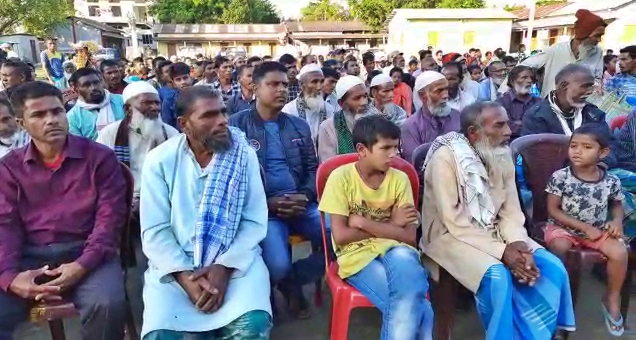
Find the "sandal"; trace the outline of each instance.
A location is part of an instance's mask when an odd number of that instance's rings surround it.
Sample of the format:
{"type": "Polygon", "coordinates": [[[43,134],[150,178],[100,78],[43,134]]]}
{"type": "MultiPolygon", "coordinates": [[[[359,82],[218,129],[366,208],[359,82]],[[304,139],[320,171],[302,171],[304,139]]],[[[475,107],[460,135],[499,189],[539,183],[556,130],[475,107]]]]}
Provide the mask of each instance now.
{"type": "Polygon", "coordinates": [[[607,308],[603,302],[601,304],[607,330],[612,336],[617,337],[622,336],[625,330],[623,325],[624,321],[622,315],[620,315],[618,320],[614,320],[614,319],[607,309],[607,308]]]}

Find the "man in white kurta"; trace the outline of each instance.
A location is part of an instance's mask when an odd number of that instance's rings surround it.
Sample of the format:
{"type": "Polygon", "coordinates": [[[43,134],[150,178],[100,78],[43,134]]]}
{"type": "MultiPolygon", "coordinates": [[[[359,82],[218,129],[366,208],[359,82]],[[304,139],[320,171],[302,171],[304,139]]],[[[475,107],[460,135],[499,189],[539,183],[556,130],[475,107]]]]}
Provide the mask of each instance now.
{"type": "Polygon", "coordinates": [[[181,273],[200,270],[195,252],[199,252],[197,240],[199,206],[202,202],[207,176],[214,176],[215,162],[219,160],[214,155],[206,167],[200,165],[201,148],[219,135],[242,133],[238,130],[228,130],[223,99],[216,93],[207,91],[202,87],[194,87],[183,92],[176,106],[178,121],[184,134],[170,139],[154,149],[147,155],[143,168],[141,186],[141,225],[143,250],[149,261],[149,268],[145,274],[143,298],[145,303],[142,334],[143,340],[168,339],[261,340],[268,339],[271,326],[271,313],[269,275],[261,255],[259,244],[265,237],[267,229],[267,205],[256,153],[251,148],[247,148],[245,169],[247,182],[245,187],[243,203],[238,209],[239,223],[231,243],[215,257],[210,267],[218,265],[231,272],[220,309],[204,312],[191,301],[191,297],[176,279],[181,273]]]}

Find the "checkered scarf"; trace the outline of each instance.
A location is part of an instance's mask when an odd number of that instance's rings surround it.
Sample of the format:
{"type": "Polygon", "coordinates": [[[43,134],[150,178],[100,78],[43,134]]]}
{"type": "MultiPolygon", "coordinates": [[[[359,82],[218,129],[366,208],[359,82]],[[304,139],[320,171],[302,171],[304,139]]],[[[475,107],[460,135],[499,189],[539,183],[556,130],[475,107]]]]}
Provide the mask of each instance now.
{"type": "Polygon", "coordinates": [[[229,248],[238,229],[241,217],[241,213],[247,190],[247,174],[246,170],[249,145],[243,132],[237,128],[229,127],[229,131],[233,143],[231,148],[227,151],[222,153],[214,153],[212,160],[204,170],[207,176],[199,209],[195,232],[194,262],[196,267],[208,266],[214,262],[218,256],[226,252],[229,248]]]}

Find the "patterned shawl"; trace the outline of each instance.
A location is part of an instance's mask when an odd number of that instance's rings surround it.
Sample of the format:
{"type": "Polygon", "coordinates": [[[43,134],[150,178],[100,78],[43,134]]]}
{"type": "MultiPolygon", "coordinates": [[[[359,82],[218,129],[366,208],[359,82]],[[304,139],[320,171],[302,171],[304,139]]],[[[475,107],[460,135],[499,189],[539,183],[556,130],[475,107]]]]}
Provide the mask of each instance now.
{"type": "MultiPolygon", "coordinates": [[[[296,104],[299,117],[305,120],[307,120],[307,112],[312,112],[312,111],[307,104],[305,99],[303,95],[299,95],[296,101],[296,104]]],[[[319,122],[322,123],[325,119],[326,121],[327,115],[325,105],[322,105],[321,108],[318,113],[319,117],[319,122]]]]}
{"type": "Polygon", "coordinates": [[[210,163],[203,171],[208,175],[204,186],[195,229],[194,259],[196,267],[200,268],[212,264],[217,258],[228,250],[235,236],[240,224],[241,214],[247,190],[247,162],[248,152],[250,147],[244,134],[239,128],[229,127],[229,131],[232,141],[232,147],[226,152],[214,154],[210,163]]]}
{"type": "Polygon", "coordinates": [[[334,114],[334,120],[335,128],[337,136],[337,153],[338,155],[351,153],[355,153],[355,147],[353,144],[353,139],[352,132],[347,125],[345,117],[345,114],[343,110],[340,110],[334,114]]]}

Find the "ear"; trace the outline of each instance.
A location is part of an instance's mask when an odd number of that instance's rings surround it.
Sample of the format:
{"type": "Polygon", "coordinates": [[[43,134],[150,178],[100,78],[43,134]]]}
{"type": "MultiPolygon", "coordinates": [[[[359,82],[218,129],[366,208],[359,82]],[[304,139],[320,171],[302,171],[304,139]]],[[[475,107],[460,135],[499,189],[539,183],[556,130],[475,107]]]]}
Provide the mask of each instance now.
{"type": "Polygon", "coordinates": [[[184,115],[183,116],[177,117],[177,123],[180,128],[181,131],[185,132],[189,131],[189,128],[187,124],[187,120],[184,115]]]}
{"type": "Polygon", "coordinates": [[[356,152],[361,156],[365,155],[368,149],[361,143],[357,143],[355,146],[356,152]]]}
{"type": "Polygon", "coordinates": [[[610,149],[606,147],[607,148],[602,148],[600,151],[600,159],[602,160],[606,158],[609,155],[610,149]]]}

